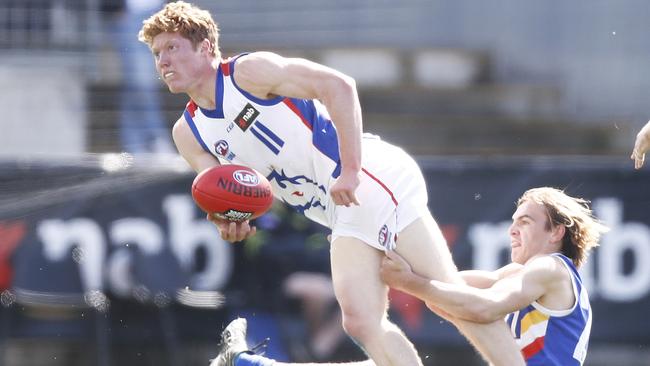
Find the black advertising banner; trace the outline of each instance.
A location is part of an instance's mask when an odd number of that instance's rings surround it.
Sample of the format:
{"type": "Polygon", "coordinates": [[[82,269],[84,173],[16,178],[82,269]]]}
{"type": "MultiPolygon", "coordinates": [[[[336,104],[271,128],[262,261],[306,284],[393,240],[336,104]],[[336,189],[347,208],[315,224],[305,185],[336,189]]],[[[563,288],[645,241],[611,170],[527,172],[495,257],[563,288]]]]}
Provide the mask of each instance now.
{"type": "Polygon", "coordinates": [[[8,175],[6,167],[1,170],[5,176],[0,177],[3,188],[11,180],[15,187],[10,195],[3,195],[0,228],[9,240],[4,244],[13,248],[13,286],[25,284],[42,285],[35,277],[42,277],[44,287],[65,292],[99,290],[120,296],[130,296],[134,287],[145,281],[151,289],[170,290],[184,285],[199,290],[220,289],[227,283],[232,272],[233,252],[231,246],[220,239],[216,229],[197,208],[189,193],[193,177],[188,172],[178,173],[167,170],[146,169],[134,171],[112,172],[94,168],[72,169],[68,167],[30,166],[8,175]],[[38,259],[45,264],[64,262],[76,263],[79,267],[80,281],[57,280],[65,271],[49,270],[47,265],[37,268],[38,259]],[[127,268],[135,268],[130,274],[127,268]]]}
{"type": "MultiPolygon", "coordinates": [[[[0,164],[0,283],[1,289],[25,290],[29,293],[85,294],[91,291],[100,291],[116,301],[127,300],[137,295],[155,300],[157,294],[170,293],[180,288],[209,291],[236,287],[240,262],[246,260],[239,250],[221,240],[216,230],[193,203],[189,192],[193,175],[185,170],[142,168],[117,171],[95,165],[6,162],[0,164]]],[[[527,189],[542,186],[562,188],[569,194],[591,200],[595,214],[611,228],[582,270],[591,297],[594,314],[592,341],[650,344],[650,332],[644,320],[650,305],[650,168],[635,172],[627,159],[609,160],[594,158],[437,158],[419,159],[429,187],[429,206],[441,226],[459,269],[495,269],[509,260],[509,241],[507,231],[517,198],[527,189]]],[[[434,315],[420,302],[403,294],[392,292],[392,316],[415,342],[435,345],[464,344],[455,329],[434,315]]],[[[303,240],[294,236],[289,241],[299,243],[303,240]]],[[[280,257],[291,256],[289,249],[280,257]]]]}

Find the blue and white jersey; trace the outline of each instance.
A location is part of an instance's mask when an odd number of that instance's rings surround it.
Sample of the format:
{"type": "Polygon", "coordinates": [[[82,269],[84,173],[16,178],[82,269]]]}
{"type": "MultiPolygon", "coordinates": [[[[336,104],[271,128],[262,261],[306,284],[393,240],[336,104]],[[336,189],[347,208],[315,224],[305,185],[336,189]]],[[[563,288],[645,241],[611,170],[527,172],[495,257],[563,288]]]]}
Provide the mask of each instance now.
{"type": "Polygon", "coordinates": [[[586,356],[592,320],[592,314],[587,292],[583,285],[579,273],[570,258],[558,253],[552,255],[561,259],[571,275],[576,302],[571,309],[560,311],[547,309],[536,302],[514,313],[509,314],[506,319],[528,365],[555,366],[582,365],[586,356]]]}
{"type": "Polygon", "coordinates": [[[184,116],[196,139],[205,151],[222,160],[251,167],[267,177],[272,187],[274,196],[318,223],[329,226],[331,213],[327,213],[329,187],[340,173],[339,147],[335,128],[324,106],[316,100],[289,98],[281,96],[266,100],[260,99],[241,89],[233,79],[236,58],[220,65],[217,71],[216,84],[216,109],[204,110],[190,100],[184,112],[184,116]]]}

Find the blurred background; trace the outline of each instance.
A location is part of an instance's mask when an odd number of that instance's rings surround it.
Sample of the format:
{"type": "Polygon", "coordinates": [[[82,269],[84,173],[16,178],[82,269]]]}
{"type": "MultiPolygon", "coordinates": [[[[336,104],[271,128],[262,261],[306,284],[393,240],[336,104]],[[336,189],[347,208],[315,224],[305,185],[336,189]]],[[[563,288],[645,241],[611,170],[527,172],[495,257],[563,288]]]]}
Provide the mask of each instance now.
{"type": "MultiPolygon", "coordinates": [[[[136,40],[142,21],[162,6],[163,0],[0,0],[0,108],[4,112],[0,132],[0,365],[205,365],[215,354],[221,328],[236,315],[249,317],[251,343],[270,336],[268,355],[285,361],[358,360],[363,357],[342,333],[330,284],[327,232],[279,205],[256,222],[261,232],[244,244],[225,244],[192,201],[189,190],[194,175],[175,154],[169,130],[183,110],[188,97],[168,93],[158,79],[147,47],[136,40]]],[[[305,57],[338,69],[356,78],[364,114],[364,129],[402,146],[419,160],[429,185],[430,208],[439,221],[459,268],[494,269],[508,261],[507,227],[517,197],[533,186],[551,185],[591,200],[597,215],[612,228],[583,270],[595,315],[587,365],[650,365],[650,328],[646,316],[650,302],[650,169],[635,171],[629,157],[636,133],[650,117],[647,94],[650,90],[650,3],[640,0],[543,1],[395,0],[300,1],[196,0],[195,4],[211,11],[221,30],[220,47],[225,57],[256,50],[271,50],[286,56],[305,57]]],[[[426,365],[480,365],[480,360],[456,331],[415,299],[393,291],[391,316],[417,345],[426,365]]]]}

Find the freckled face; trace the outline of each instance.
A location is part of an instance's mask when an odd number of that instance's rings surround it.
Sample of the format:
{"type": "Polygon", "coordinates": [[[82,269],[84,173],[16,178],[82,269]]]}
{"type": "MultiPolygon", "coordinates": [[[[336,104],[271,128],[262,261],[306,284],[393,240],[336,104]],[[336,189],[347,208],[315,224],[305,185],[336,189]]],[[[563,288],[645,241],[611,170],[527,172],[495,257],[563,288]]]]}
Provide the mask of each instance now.
{"type": "Polygon", "coordinates": [[[511,258],[514,263],[524,264],[535,255],[542,254],[551,242],[552,231],[546,229],[548,218],[546,210],[544,206],[530,201],[524,201],[517,209],[512,218],[512,223],[509,230],[511,245],[511,258]]]}
{"type": "Polygon", "coordinates": [[[169,88],[170,92],[174,93],[189,92],[197,83],[200,79],[200,74],[202,67],[206,61],[199,48],[195,50],[189,39],[182,37],[179,33],[163,32],[154,37],[151,49],[155,60],[156,68],[161,78],[169,88]]]}

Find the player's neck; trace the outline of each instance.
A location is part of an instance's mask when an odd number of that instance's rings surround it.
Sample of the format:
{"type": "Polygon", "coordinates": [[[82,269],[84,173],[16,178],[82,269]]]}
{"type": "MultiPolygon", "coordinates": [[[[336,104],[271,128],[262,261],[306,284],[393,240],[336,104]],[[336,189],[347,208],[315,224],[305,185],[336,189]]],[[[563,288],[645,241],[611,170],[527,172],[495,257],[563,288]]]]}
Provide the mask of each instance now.
{"type": "Polygon", "coordinates": [[[220,60],[216,59],[213,63],[202,72],[202,75],[196,85],[187,92],[188,96],[199,106],[204,109],[213,110],[216,106],[215,98],[216,71],[220,64],[220,60]]]}

